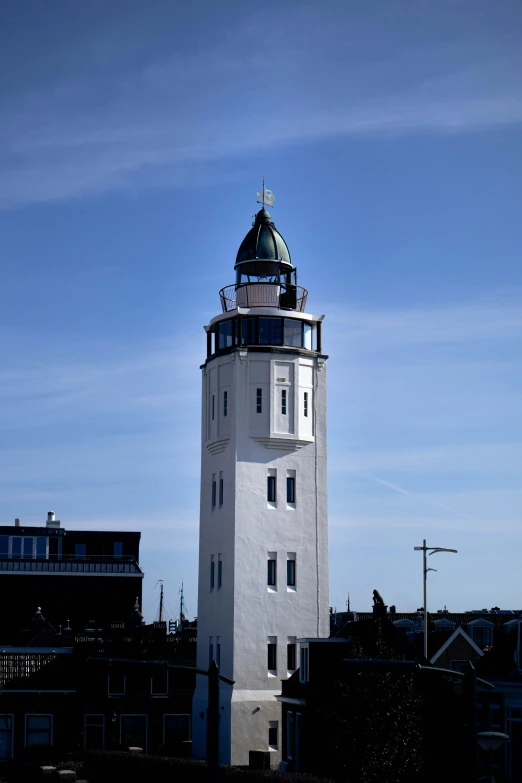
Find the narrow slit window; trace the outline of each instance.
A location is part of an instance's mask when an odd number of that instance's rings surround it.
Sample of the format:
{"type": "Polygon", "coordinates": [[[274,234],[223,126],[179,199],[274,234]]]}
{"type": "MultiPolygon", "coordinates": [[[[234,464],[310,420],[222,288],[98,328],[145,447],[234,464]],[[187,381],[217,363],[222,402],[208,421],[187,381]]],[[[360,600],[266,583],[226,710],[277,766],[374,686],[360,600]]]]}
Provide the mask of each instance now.
{"type": "Polygon", "coordinates": [[[224,390],[223,399],[223,413],[224,417],[227,417],[228,413],[228,392],[224,390]]]}
{"type": "Polygon", "coordinates": [[[256,411],[258,414],[262,413],[262,388],[257,388],[256,397],[256,411]]]}
{"type": "Polygon", "coordinates": [[[216,475],[214,474],[213,473],[212,480],[212,506],[213,510],[216,507],[217,493],[216,475]]]}
{"type": "Polygon", "coordinates": [[[216,395],[212,394],[211,407],[211,415],[213,421],[215,418],[215,396],[216,395]]]}
{"type": "Polygon", "coordinates": [[[214,555],[211,555],[210,572],[210,589],[213,590],[215,585],[215,568],[214,555]]]}
{"type": "Polygon", "coordinates": [[[268,637],[267,654],[267,667],[270,672],[277,672],[277,637],[268,637]]]}
{"type": "Polygon", "coordinates": [[[295,559],[287,559],[287,586],[292,587],[296,587],[296,563],[295,559]]]}
{"type": "Polygon", "coordinates": [[[287,644],[287,671],[295,671],[297,667],[296,664],[296,642],[292,641],[287,644]]]}
{"type": "Polygon", "coordinates": [[[295,490],[295,477],[289,476],[287,479],[287,503],[291,504],[295,504],[295,499],[296,495],[295,490]]]}
{"type": "Polygon", "coordinates": [[[267,582],[268,586],[276,586],[277,572],[277,562],[275,558],[269,558],[267,562],[267,582]]]}
{"type": "Polygon", "coordinates": [[[308,392],[304,392],[304,417],[308,417],[308,392]]]}
{"type": "Polygon", "coordinates": [[[276,476],[267,476],[267,501],[270,503],[276,503],[276,476]]]}
{"type": "Polygon", "coordinates": [[[282,389],[281,394],[281,412],[282,416],[287,414],[287,391],[286,389],[282,389]]]}
{"type": "Polygon", "coordinates": [[[224,474],[220,473],[219,486],[219,506],[221,507],[223,506],[224,494],[224,482],[223,475],[224,474]]]}
{"type": "Polygon", "coordinates": [[[217,583],[218,589],[220,589],[222,585],[222,578],[223,568],[222,557],[220,553],[218,556],[218,566],[217,583]]]}

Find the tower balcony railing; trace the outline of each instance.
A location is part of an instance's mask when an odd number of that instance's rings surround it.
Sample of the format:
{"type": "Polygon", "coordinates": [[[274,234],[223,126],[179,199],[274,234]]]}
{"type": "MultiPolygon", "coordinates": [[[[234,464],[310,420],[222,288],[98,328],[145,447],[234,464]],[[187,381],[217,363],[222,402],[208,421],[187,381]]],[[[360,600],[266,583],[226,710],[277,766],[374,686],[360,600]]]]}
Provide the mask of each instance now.
{"type": "Polygon", "coordinates": [[[291,284],[277,283],[252,282],[224,287],[219,291],[223,312],[228,312],[238,308],[267,307],[285,310],[296,310],[301,312],[305,310],[308,292],[305,288],[291,284]]]}

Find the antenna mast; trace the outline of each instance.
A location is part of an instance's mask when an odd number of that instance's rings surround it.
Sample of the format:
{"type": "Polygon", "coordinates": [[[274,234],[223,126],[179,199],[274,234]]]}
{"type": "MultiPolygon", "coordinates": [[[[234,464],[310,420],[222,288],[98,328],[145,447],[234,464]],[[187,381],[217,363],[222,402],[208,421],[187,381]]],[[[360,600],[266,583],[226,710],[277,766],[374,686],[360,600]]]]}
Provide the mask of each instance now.
{"type": "Polygon", "coordinates": [[[184,610],[184,600],[183,585],[183,581],[182,583],[180,593],[180,630],[184,629],[183,628],[184,610]]]}
{"type": "Polygon", "coordinates": [[[157,584],[160,584],[160,595],[159,614],[159,622],[163,622],[163,580],[159,579],[155,586],[156,588],[157,584]]]}

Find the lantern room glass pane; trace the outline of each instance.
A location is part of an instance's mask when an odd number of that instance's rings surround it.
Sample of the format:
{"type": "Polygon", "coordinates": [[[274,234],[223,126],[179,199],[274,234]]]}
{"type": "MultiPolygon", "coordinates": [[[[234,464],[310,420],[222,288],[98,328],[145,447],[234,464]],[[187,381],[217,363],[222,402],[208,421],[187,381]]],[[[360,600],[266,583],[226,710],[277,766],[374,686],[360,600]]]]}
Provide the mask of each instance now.
{"type": "Polygon", "coordinates": [[[33,537],[23,537],[23,556],[26,558],[32,558],[33,554],[33,544],[34,540],[33,537]]]}
{"type": "Polygon", "coordinates": [[[37,557],[41,557],[45,558],[47,553],[47,538],[42,536],[38,536],[36,540],[36,553],[37,557]]]}
{"type": "Polygon", "coordinates": [[[256,343],[255,336],[255,318],[242,318],[242,343],[245,345],[252,345],[256,343]]]}
{"type": "Polygon", "coordinates": [[[288,346],[299,347],[299,348],[303,347],[303,322],[299,320],[284,318],[284,345],[288,346]]]}
{"type": "Polygon", "coordinates": [[[233,343],[233,320],[228,320],[218,324],[218,351],[229,347],[232,347],[233,343]]]}
{"type": "Polygon", "coordinates": [[[259,317],[259,344],[270,345],[281,345],[281,319],[277,318],[259,317]]]}
{"type": "Polygon", "coordinates": [[[10,537],[3,535],[5,536],[0,536],[0,557],[8,557],[9,538],[10,537]]]}

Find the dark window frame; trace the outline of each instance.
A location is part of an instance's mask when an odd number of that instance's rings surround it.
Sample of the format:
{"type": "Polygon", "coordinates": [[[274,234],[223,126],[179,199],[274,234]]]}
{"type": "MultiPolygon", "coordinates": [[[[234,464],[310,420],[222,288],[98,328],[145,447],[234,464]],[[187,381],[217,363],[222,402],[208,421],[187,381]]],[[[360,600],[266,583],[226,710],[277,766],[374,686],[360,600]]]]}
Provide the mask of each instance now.
{"type": "Polygon", "coordinates": [[[262,395],[263,390],[261,386],[260,388],[256,388],[256,412],[259,414],[263,413],[262,412],[262,401],[263,393],[262,395]]]}
{"type": "Polygon", "coordinates": [[[305,391],[304,394],[303,405],[303,409],[304,417],[308,417],[308,392],[305,391]]]}
{"type": "Polygon", "coordinates": [[[287,476],[286,484],[287,496],[287,503],[290,504],[295,505],[296,501],[296,476],[287,476]]]}
{"type": "Polygon", "coordinates": [[[227,418],[228,412],[228,394],[227,390],[224,390],[223,395],[223,416],[227,418]]]}
{"type": "Polygon", "coordinates": [[[294,588],[296,587],[296,559],[287,558],[287,586],[294,588]]]}
{"type": "Polygon", "coordinates": [[[273,671],[277,672],[277,643],[268,642],[267,647],[267,667],[269,671],[273,671]]]}
{"type": "Polygon", "coordinates": [[[270,587],[275,587],[277,584],[277,558],[267,558],[267,585],[270,587]]]}
{"type": "Polygon", "coordinates": [[[287,645],[287,671],[295,671],[297,668],[297,646],[296,642],[288,642],[287,645]]]}

